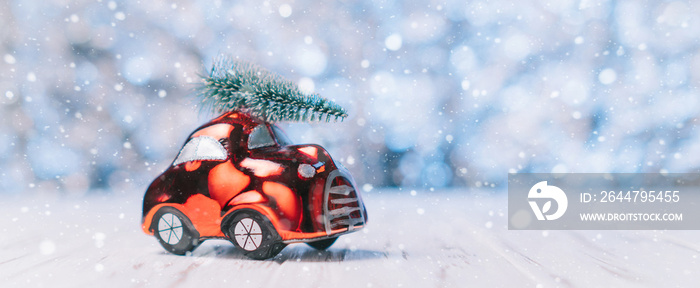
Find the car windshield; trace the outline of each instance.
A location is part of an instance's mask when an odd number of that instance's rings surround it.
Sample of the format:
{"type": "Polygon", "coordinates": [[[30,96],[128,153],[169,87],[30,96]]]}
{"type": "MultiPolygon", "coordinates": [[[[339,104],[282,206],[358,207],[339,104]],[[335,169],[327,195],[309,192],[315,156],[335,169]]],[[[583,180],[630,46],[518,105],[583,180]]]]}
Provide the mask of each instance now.
{"type": "Polygon", "coordinates": [[[269,132],[265,124],[256,127],[250,134],[248,144],[248,149],[254,149],[264,147],[273,146],[276,144],[269,132]]]}
{"type": "Polygon", "coordinates": [[[293,143],[286,134],[283,130],[274,125],[271,125],[273,132],[274,133],[278,143],[282,146],[286,146],[294,144],[293,143]]]}
{"type": "Polygon", "coordinates": [[[260,125],[254,128],[249,137],[248,146],[249,149],[253,149],[265,147],[274,146],[278,144],[282,146],[292,145],[293,144],[289,139],[285,133],[279,128],[271,124],[271,126],[274,136],[270,134],[268,129],[266,125],[260,125]],[[277,142],[274,141],[276,137],[277,142]]]}

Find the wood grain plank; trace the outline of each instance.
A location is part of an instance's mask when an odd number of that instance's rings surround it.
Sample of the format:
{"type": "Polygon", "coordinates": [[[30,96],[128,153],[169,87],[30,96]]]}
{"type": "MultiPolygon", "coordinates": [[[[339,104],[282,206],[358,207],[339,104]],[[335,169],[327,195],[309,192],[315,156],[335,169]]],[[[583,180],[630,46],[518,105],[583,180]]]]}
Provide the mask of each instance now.
{"type": "Polygon", "coordinates": [[[177,256],[164,252],[155,239],[140,232],[140,196],[44,199],[27,197],[0,202],[0,282],[2,287],[195,287],[231,285],[238,287],[430,287],[579,287],[604,286],[629,287],[686,287],[700,283],[700,261],[700,231],[507,231],[505,194],[465,191],[436,193],[422,192],[415,196],[399,191],[376,190],[366,196],[370,222],[365,230],[341,237],[328,251],[317,251],[303,244],[290,245],[275,258],[265,261],[248,260],[229,242],[222,240],[208,240],[189,256],[177,256]]]}

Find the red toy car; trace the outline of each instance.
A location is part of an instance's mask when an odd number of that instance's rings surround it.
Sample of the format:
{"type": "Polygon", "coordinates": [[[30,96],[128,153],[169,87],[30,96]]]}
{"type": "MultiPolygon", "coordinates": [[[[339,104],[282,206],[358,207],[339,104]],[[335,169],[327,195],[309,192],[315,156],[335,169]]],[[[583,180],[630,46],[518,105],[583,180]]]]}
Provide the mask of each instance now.
{"type": "Polygon", "coordinates": [[[235,111],[226,113],[197,129],[188,139],[172,165],[151,184],[144,197],[142,227],[145,233],[155,236],[167,251],[181,255],[193,250],[204,240],[214,238],[227,239],[243,250],[245,255],[254,259],[265,259],[276,256],[288,243],[304,242],[317,249],[327,249],[341,235],[362,229],[367,221],[367,213],[360,194],[355,188],[354,180],[344,167],[332,159],[326,150],[317,145],[293,145],[279,127],[251,117],[245,113],[235,111]]]}

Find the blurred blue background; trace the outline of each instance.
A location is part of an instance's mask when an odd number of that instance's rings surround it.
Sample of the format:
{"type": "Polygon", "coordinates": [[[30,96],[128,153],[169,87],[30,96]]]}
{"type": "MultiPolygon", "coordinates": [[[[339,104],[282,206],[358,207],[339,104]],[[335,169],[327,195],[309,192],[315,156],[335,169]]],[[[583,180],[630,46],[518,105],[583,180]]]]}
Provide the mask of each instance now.
{"type": "Polygon", "coordinates": [[[225,53],[254,62],[348,108],[350,116],[340,123],[282,124],[297,143],[320,143],[344,163],[367,192],[374,187],[404,187],[414,189],[457,187],[488,187],[503,189],[508,172],[698,172],[700,165],[700,135],[698,130],[700,67],[700,9],[695,2],[671,1],[322,1],[124,1],[6,0],[0,2],[0,193],[59,193],[79,196],[88,193],[143,193],[147,185],[171,163],[189,132],[216,115],[199,112],[192,91],[217,54],[225,53]]]}

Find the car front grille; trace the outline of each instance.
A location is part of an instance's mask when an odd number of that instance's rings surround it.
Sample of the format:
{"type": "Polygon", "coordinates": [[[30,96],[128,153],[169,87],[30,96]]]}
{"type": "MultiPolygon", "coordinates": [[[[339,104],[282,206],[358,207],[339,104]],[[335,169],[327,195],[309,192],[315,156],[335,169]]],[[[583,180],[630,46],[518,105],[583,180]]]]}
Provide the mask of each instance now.
{"type": "Polygon", "coordinates": [[[331,230],[345,228],[352,230],[359,226],[364,225],[364,211],[361,201],[350,180],[339,173],[331,173],[326,186],[326,200],[325,204],[326,220],[326,230],[329,235],[331,230]]]}

